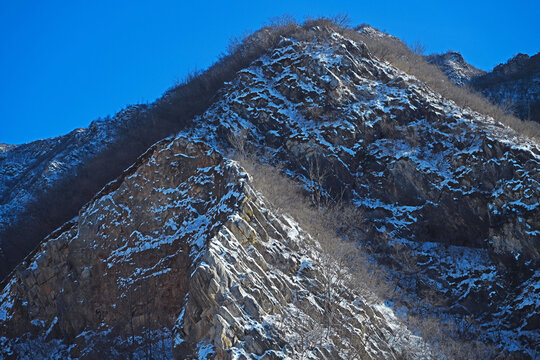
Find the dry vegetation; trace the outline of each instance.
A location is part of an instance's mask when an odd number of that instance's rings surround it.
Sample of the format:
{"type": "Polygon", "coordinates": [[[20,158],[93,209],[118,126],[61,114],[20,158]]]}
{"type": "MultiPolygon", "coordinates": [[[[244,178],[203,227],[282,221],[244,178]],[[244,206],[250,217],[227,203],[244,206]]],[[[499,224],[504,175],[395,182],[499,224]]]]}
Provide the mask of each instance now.
{"type": "MultiPolygon", "coordinates": [[[[337,201],[329,201],[315,202],[311,186],[305,189],[285,176],[279,169],[267,164],[262,164],[252,157],[236,153],[231,156],[236,159],[250,175],[255,188],[260,191],[275,210],[289,214],[299,223],[301,227],[318,241],[326,257],[322,260],[324,264],[323,276],[328,280],[323,283],[327,295],[325,322],[319,330],[319,337],[326,327],[331,326],[333,317],[332,305],[343,283],[369,299],[376,301],[380,299],[392,301],[396,307],[407,307],[407,315],[401,319],[427,342],[436,359],[477,359],[496,358],[496,349],[479,341],[471,319],[465,319],[458,322],[448,321],[444,322],[434,314],[430,313],[434,303],[442,301],[439,295],[426,291],[415,304],[411,302],[405,290],[398,290],[397,281],[386,267],[376,263],[369,254],[369,246],[362,246],[365,235],[362,230],[365,226],[363,213],[356,207],[337,201]],[[327,271],[333,271],[331,275],[327,271]]],[[[416,262],[412,260],[405,271],[413,276],[417,273],[416,262]]],[[[301,340],[308,340],[316,336],[311,329],[301,340]]],[[[403,359],[409,358],[409,354],[402,354],[403,359]]]]}
{"type": "Polygon", "coordinates": [[[245,66],[264,53],[274,48],[282,37],[289,37],[302,40],[315,36],[310,30],[317,26],[329,29],[355,41],[363,42],[367,46],[371,53],[381,60],[386,61],[403,71],[419,79],[444,97],[454,101],[458,105],[492,117],[496,120],[510,127],[520,134],[532,138],[540,138],[540,124],[532,121],[521,120],[511,114],[507,109],[492,103],[482,95],[471,88],[465,87],[459,87],[446,77],[437,66],[428,63],[423,56],[426,48],[418,42],[408,46],[397,38],[389,35],[375,36],[360,31],[363,25],[352,28],[346,15],[329,18],[308,19],[302,25],[298,25],[292,18],[286,17],[275,20],[267,26],[256,32],[241,39],[234,39],[229,47],[229,55],[222,57],[220,61],[209,70],[209,74],[203,74],[212,77],[215,70],[230,72],[230,67],[245,66]]]}
{"type": "Polygon", "coordinates": [[[451,81],[434,65],[427,63],[422,54],[422,50],[418,50],[419,45],[412,45],[412,49],[395,37],[388,36],[374,37],[357,31],[362,27],[358,27],[353,30],[343,28],[344,35],[348,35],[353,39],[364,42],[372,54],[381,59],[389,62],[401,70],[416,77],[444,97],[453,101],[461,107],[468,108],[491,117],[510,127],[520,134],[532,138],[540,139],[540,124],[532,121],[524,121],[510,114],[508,110],[492,103],[481,94],[469,87],[459,87],[451,81]]]}

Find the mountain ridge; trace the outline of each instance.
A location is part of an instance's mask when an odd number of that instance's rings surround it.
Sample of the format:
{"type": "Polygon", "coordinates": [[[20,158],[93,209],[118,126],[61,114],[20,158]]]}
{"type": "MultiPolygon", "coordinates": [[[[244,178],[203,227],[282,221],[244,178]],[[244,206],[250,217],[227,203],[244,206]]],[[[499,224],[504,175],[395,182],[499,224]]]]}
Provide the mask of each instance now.
{"type": "Polygon", "coordinates": [[[435,65],[453,82],[459,86],[469,86],[503,108],[508,112],[514,114],[522,120],[540,122],[540,92],[539,88],[540,78],[540,53],[532,56],[521,53],[498,65],[488,72],[481,71],[466,63],[461,54],[454,52],[430,55],[426,57],[427,61],[435,65]]]}

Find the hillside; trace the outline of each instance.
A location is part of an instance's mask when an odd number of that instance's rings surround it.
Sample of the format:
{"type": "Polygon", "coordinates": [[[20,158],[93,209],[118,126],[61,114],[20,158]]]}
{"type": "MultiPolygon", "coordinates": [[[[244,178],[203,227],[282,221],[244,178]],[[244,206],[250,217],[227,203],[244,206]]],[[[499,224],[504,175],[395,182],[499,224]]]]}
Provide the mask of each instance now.
{"type": "MultiPolygon", "coordinates": [[[[156,143],[113,182],[107,185],[60,228],[49,235],[4,281],[0,295],[0,338],[4,357],[22,358],[36,352],[58,358],[89,358],[134,355],[139,357],[219,359],[343,358],[414,358],[535,358],[540,340],[539,328],[540,148],[538,141],[489,116],[460,103],[459,88],[437,87],[433,79],[443,77],[439,72],[424,78],[422,69],[434,69],[400,47],[383,51],[380,44],[398,41],[372,32],[345,28],[323,19],[302,25],[286,24],[258,31],[238,46],[229,58],[239,69],[210,97],[206,109],[180,127],[177,133],[156,143]],[[396,52],[410,56],[406,63],[394,62],[396,52]]],[[[165,113],[177,113],[174,90],[147,108],[155,122],[165,113]]]]}
{"type": "Polygon", "coordinates": [[[274,214],[263,197],[252,188],[247,174],[234,162],[224,159],[205,145],[177,137],[157,144],[117,181],[106,188],[82,210],[79,218],[51,236],[28,262],[26,270],[19,272],[7,285],[3,293],[2,321],[9,337],[23,336],[28,328],[50,343],[43,345],[29,342],[3,346],[7,354],[26,351],[68,357],[111,355],[111,344],[118,351],[130,349],[130,340],[114,334],[138,334],[134,344],[140,345],[142,354],[149,345],[159,355],[170,356],[171,345],[176,358],[204,358],[203,354],[229,358],[242,354],[249,357],[256,354],[274,358],[301,352],[313,353],[313,345],[325,337],[321,327],[318,334],[312,331],[332,298],[341,299],[333,310],[335,327],[320,350],[330,356],[358,353],[364,358],[393,358],[410,344],[394,337],[411,335],[387,307],[342,287],[341,279],[327,291],[321,286],[327,271],[323,269],[324,255],[318,245],[287,214],[274,214]],[[67,346],[54,341],[57,337],[73,339],[75,346],[67,346]],[[349,345],[342,346],[345,334],[349,345]]]}
{"type": "MultiPolygon", "coordinates": [[[[20,227],[28,227],[36,229],[49,221],[46,216],[54,217],[54,214],[47,215],[31,207],[39,203],[42,209],[51,209],[43,198],[59,184],[74,176],[84,168],[84,164],[89,161],[119,138],[118,132],[120,120],[114,122],[96,121],[87,129],[78,129],[61,137],[42,140],[14,147],[10,146],[2,146],[0,156],[0,275],[1,279],[36,245],[36,241],[26,241],[20,227]],[[39,213],[38,217],[25,216],[30,212],[39,213]]],[[[62,196],[71,197],[65,201],[75,201],[76,205],[70,208],[71,216],[89,197],[81,201],[77,201],[76,189],[69,189],[62,187],[65,192],[62,196]]],[[[33,237],[41,238],[53,229],[47,229],[45,233],[34,232],[29,229],[33,237]]],[[[89,192],[98,190],[90,188],[89,192]]],[[[62,222],[67,219],[62,218],[62,222]]]]}

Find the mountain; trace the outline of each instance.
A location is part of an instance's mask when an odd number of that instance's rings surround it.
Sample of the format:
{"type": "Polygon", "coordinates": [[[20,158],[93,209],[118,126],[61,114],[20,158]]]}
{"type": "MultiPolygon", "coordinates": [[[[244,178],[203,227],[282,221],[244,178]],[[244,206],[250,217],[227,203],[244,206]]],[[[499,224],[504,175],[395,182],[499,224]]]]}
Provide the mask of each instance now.
{"type": "Polygon", "coordinates": [[[490,72],[478,77],[474,78],[472,82],[472,86],[494,102],[505,106],[522,119],[540,122],[540,53],[533,56],[529,56],[525,54],[519,54],[506,62],[497,66],[490,72]]]}
{"type": "MultiPolygon", "coordinates": [[[[0,156],[0,228],[1,240],[0,274],[2,278],[37,244],[20,241],[19,219],[26,213],[29,207],[57,184],[72,176],[83,167],[84,163],[96,156],[99,152],[117,139],[117,122],[96,121],[87,129],[77,129],[66,135],[60,137],[43,140],[17,146],[2,146],[0,156]],[[9,230],[14,230],[17,240],[13,241],[8,234],[9,230]]],[[[26,222],[31,222],[29,218],[25,218],[26,222]]],[[[83,204],[77,204],[77,208],[83,204]]]]}
{"type": "MultiPolygon", "coordinates": [[[[137,161],[93,197],[61,227],[48,235],[2,283],[0,295],[0,340],[4,357],[94,358],[120,357],[198,359],[367,358],[537,358],[539,335],[540,144],[488,115],[460,103],[459,88],[436,87],[441,74],[410,52],[396,39],[363,29],[348,29],[321,19],[300,25],[288,24],[262,29],[246,39],[235,51],[250,62],[228,58],[239,66],[211,97],[208,107],[173,135],[153,144],[137,161]]],[[[152,114],[160,114],[171,95],[146,109],[152,114]]]]}
{"type": "Polygon", "coordinates": [[[524,120],[540,122],[540,53],[533,56],[519,54],[510,59],[506,63],[497,65],[490,73],[477,69],[465,61],[460,53],[454,52],[430,55],[425,58],[429,63],[435,65],[453,82],[459,86],[468,86],[481,93],[494,103],[499,105],[504,109],[524,120]]]}
{"type": "MultiPolygon", "coordinates": [[[[111,119],[97,120],[86,129],[78,129],[67,135],[17,146],[0,143],[0,278],[4,278],[45,236],[76,215],[78,211],[100,189],[120,174],[154,143],[188,126],[193,126],[193,118],[205,111],[214,100],[217,92],[225,83],[233,79],[237,71],[243,68],[279,41],[281,33],[266,29],[249,41],[237,45],[233,53],[221,56],[220,60],[203,73],[191,73],[185,81],[170,89],[160,98],[150,105],[143,104],[126,107],[111,119]]],[[[283,31],[295,30],[296,25],[282,26],[283,31]]]]}
{"type": "Polygon", "coordinates": [[[485,72],[467,63],[459,52],[449,51],[443,54],[434,54],[426,57],[426,61],[431,64],[435,65],[440,68],[443,73],[453,82],[457,85],[460,86],[466,85],[470,80],[478,76],[485,74],[485,72]]]}

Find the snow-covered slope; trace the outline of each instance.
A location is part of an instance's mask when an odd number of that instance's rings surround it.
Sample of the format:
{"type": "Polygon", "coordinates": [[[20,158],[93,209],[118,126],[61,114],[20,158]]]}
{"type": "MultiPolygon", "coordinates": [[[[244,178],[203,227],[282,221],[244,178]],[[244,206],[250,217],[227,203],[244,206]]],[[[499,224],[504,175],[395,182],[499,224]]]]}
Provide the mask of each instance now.
{"type": "Polygon", "coordinates": [[[146,351],[149,346],[179,358],[348,358],[437,357],[421,338],[413,336],[401,322],[409,312],[427,311],[455,321],[463,338],[477,338],[523,358],[538,356],[540,202],[540,146],[489,117],[458,106],[413,77],[374,57],[365,45],[328,28],[315,26],[298,38],[283,38],[280,43],[225,84],[207,111],[193,121],[196,126],[154,146],[133,167],[94,198],[73,221],[54,233],[4,283],[0,304],[4,349],[11,354],[55,348],[61,356],[92,357],[99,353],[146,351]],[[320,283],[329,275],[317,239],[304,232],[292,217],[270,206],[251,184],[248,175],[235,163],[222,157],[233,150],[283,168],[283,172],[303,185],[316,206],[337,202],[357,207],[364,214],[355,220],[359,236],[353,239],[387,270],[387,279],[395,281],[394,294],[409,309],[397,315],[380,302],[343,282],[339,293],[321,291],[320,283]],[[333,327],[319,317],[330,297],[338,315],[333,327]],[[39,338],[27,339],[29,329],[39,338]]]}
{"type": "Polygon", "coordinates": [[[459,86],[462,86],[468,84],[470,80],[485,73],[486,72],[476,68],[466,62],[461,54],[457,52],[449,51],[443,54],[436,54],[427,56],[426,59],[428,63],[433,64],[440,68],[443,73],[453,82],[459,86]]]}

